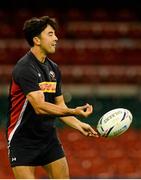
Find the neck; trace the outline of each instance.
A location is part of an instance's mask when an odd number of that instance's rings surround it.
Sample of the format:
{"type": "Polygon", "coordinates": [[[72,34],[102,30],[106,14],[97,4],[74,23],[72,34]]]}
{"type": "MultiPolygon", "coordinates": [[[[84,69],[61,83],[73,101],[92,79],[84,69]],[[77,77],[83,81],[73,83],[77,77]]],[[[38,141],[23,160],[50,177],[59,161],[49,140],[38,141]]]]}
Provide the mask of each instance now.
{"type": "Polygon", "coordinates": [[[39,61],[42,63],[46,62],[45,61],[46,56],[42,51],[35,47],[33,47],[32,46],[31,51],[37,59],[39,61]]]}

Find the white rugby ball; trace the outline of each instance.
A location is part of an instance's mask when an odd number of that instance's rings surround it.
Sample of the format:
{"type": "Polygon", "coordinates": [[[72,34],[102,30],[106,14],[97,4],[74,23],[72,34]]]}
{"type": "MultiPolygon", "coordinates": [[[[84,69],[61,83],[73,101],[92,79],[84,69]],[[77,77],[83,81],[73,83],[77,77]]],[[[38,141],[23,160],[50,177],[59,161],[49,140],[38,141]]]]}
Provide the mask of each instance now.
{"type": "Polygon", "coordinates": [[[98,122],[97,126],[97,130],[101,136],[107,137],[111,137],[118,136],[125,132],[130,126],[132,122],[133,117],[131,112],[127,109],[121,108],[118,108],[111,110],[106,113],[102,116],[98,122]]]}

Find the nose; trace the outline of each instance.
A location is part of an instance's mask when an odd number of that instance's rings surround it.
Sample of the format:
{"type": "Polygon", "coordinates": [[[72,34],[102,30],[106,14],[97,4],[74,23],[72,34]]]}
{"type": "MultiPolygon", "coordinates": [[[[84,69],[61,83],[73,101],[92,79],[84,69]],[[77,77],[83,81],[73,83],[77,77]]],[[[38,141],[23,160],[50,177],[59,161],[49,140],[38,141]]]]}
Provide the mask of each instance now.
{"type": "Polygon", "coordinates": [[[58,38],[55,34],[55,41],[59,40],[58,39],[58,38]]]}

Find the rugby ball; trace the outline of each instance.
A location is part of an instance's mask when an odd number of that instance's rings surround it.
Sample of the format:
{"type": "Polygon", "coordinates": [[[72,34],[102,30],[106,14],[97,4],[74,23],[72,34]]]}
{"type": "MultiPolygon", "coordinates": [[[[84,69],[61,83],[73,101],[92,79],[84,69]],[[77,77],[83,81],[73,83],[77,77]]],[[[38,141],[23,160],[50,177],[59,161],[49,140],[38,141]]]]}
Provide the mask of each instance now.
{"type": "Polygon", "coordinates": [[[125,132],[130,126],[132,122],[133,117],[131,112],[127,109],[121,108],[118,108],[111,110],[106,113],[102,116],[98,122],[97,126],[97,130],[101,136],[107,137],[111,137],[118,136],[125,132]]]}

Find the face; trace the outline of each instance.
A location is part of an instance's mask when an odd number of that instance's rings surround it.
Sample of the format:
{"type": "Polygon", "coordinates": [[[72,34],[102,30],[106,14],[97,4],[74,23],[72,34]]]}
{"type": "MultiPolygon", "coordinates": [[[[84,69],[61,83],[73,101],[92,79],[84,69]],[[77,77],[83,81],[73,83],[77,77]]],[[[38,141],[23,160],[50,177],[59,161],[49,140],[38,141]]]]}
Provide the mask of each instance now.
{"type": "Polygon", "coordinates": [[[55,51],[58,38],[57,37],[55,34],[55,31],[49,24],[42,32],[39,37],[40,41],[40,45],[39,43],[42,52],[45,54],[54,53],[55,51]]]}

